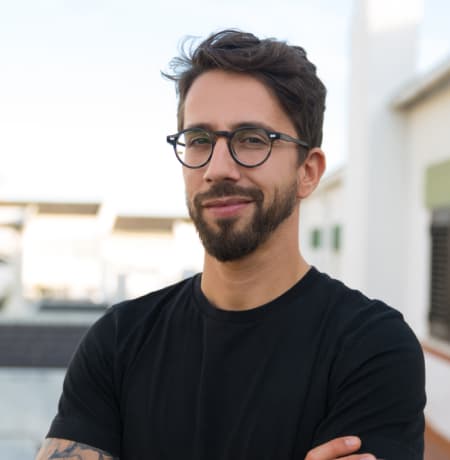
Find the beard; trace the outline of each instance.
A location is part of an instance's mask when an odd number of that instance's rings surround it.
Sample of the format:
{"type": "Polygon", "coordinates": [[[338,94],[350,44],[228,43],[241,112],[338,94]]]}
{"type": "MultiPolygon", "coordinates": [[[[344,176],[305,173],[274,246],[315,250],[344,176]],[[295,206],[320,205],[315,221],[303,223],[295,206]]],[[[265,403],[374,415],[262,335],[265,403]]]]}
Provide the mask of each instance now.
{"type": "Polygon", "coordinates": [[[209,191],[195,195],[192,204],[187,200],[189,214],[196,228],[205,249],[210,255],[222,262],[238,260],[250,254],[267,240],[280,224],[292,214],[297,204],[297,182],[295,180],[282,189],[276,188],[271,202],[264,208],[264,194],[259,188],[244,188],[228,182],[221,182],[213,185],[209,191]],[[216,229],[206,222],[203,216],[203,209],[201,203],[206,199],[211,199],[237,195],[243,197],[249,197],[255,206],[255,210],[251,219],[244,228],[236,229],[238,217],[218,219],[216,223],[218,228],[216,229]]]}

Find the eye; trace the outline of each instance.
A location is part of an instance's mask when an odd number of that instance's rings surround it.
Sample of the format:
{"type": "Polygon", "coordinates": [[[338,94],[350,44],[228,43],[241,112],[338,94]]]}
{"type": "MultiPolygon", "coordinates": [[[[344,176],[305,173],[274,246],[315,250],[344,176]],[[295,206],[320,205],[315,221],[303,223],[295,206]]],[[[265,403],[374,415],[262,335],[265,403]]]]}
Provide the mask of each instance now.
{"type": "Polygon", "coordinates": [[[251,144],[256,144],[265,143],[264,139],[261,138],[256,136],[248,136],[246,137],[241,139],[241,142],[243,142],[251,144]]]}
{"type": "Polygon", "coordinates": [[[189,145],[198,145],[209,144],[210,142],[209,138],[204,136],[198,136],[191,139],[190,138],[189,145]]]}
{"type": "Polygon", "coordinates": [[[265,147],[271,143],[267,135],[264,131],[257,129],[251,129],[249,130],[243,130],[236,133],[236,140],[241,146],[251,148],[255,148],[264,146],[265,147]]]}
{"type": "Polygon", "coordinates": [[[196,132],[192,133],[185,133],[184,138],[184,142],[187,148],[193,148],[208,145],[208,147],[211,143],[211,140],[207,133],[203,133],[196,132]]]}

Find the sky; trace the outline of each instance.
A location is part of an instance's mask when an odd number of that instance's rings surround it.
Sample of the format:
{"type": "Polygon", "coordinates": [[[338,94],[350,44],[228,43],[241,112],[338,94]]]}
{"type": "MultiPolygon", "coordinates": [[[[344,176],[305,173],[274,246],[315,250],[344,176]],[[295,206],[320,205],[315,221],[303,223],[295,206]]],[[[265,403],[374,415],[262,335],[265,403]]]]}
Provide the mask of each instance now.
{"type": "MultiPolygon", "coordinates": [[[[347,138],[347,100],[349,77],[350,30],[353,0],[280,0],[276,2],[256,0],[203,0],[154,2],[146,0],[0,0],[0,199],[49,200],[100,200],[109,203],[120,212],[167,215],[184,213],[184,193],[180,166],[165,138],[176,131],[176,101],[173,83],[162,78],[160,72],[168,69],[169,60],[177,54],[182,38],[188,35],[204,38],[212,32],[224,28],[239,28],[263,37],[275,37],[304,47],[328,89],[323,148],[327,154],[329,171],[345,163],[347,138]]],[[[450,54],[450,36],[445,18],[450,17],[450,5],[446,0],[425,0],[424,20],[421,27],[418,71],[426,70],[450,54]]]]}

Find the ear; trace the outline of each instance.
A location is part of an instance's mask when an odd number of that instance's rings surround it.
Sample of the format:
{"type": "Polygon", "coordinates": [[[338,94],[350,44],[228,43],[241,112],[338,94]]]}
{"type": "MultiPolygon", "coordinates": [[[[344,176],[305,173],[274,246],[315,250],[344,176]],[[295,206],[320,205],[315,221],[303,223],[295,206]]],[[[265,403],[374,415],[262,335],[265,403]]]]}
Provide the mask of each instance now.
{"type": "Polygon", "coordinates": [[[308,153],[307,157],[298,169],[298,185],[297,194],[298,198],[303,199],[309,196],[317,186],[326,168],[326,161],[324,152],[319,148],[313,148],[308,153]]]}

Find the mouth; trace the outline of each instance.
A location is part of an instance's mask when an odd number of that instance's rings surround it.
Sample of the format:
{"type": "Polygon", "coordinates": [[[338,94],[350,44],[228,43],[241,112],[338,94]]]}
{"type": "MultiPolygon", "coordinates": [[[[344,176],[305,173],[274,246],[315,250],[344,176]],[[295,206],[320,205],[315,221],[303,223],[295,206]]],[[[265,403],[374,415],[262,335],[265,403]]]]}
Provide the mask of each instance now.
{"type": "Polygon", "coordinates": [[[201,204],[202,208],[207,211],[212,213],[215,217],[222,218],[226,218],[235,217],[243,210],[252,204],[254,200],[250,198],[246,197],[221,197],[223,198],[218,198],[206,200],[201,204]]]}

